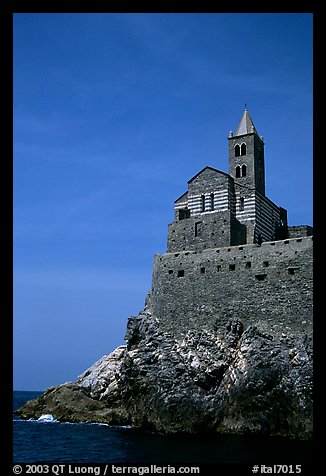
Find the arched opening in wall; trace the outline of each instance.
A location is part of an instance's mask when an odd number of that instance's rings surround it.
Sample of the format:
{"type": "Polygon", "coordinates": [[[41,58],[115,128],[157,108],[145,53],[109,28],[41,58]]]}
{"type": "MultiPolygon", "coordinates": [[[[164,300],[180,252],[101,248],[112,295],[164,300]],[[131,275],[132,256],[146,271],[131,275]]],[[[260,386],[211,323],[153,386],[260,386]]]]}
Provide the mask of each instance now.
{"type": "Polygon", "coordinates": [[[204,212],[205,210],[205,195],[202,195],[201,198],[201,212],[204,212]]]}
{"type": "Polygon", "coordinates": [[[246,155],[246,145],[247,144],[243,143],[241,145],[241,156],[246,155]]]}
{"type": "Polygon", "coordinates": [[[239,178],[240,176],[240,169],[241,171],[240,166],[237,166],[236,169],[236,178],[239,178]]]}
{"type": "Polygon", "coordinates": [[[215,207],[214,200],[214,193],[211,193],[210,196],[210,207],[211,211],[214,211],[215,207]]]}
{"type": "Polygon", "coordinates": [[[245,164],[243,164],[242,167],[242,177],[246,177],[246,174],[247,168],[245,164]]]}
{"type": "Polygon", "coordinates": [[[235,157],[239,157],[240,155],[240,146],[237,144],[234,149],[235,153],[235,157]]]}

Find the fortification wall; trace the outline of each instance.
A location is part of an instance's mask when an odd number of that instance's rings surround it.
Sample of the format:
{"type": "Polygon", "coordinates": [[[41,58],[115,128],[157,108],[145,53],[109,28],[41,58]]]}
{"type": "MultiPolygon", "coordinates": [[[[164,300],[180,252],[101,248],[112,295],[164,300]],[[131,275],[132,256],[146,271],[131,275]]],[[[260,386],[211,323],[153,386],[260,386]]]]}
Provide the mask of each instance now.
{"type": "Polygon", "coordinates": [[[289,226],[288,228],[288,232],[289,238],[296,238],[302,236],[312,236],[313,234],[313,227],[312,227],[308,225],[302,225],[298,226],[289,226]]]}
{"type": "Polygon", "coordinates": [[[312,237],[302,237],[271,242],[265,242],[260,246],[254,244],[211,249],[200,252],[187,251],[154,255],[154,263],[151,300],[155,317],[160,320],[162,330],[178,335],[185,333],[190,329],[214,326],[217,330],[231,318],[236,316],[241,319],[245,327],[255,323],[262,331],[278,335],[289,332],[299,334],[312,332],[312,304],[313,268],[312,237]]]}

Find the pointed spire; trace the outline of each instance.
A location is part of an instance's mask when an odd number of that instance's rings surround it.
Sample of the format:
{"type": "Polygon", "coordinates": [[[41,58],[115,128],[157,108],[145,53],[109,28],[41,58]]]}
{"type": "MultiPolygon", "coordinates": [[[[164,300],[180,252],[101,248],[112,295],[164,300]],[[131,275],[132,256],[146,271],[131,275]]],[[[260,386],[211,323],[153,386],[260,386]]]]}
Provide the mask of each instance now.
{"type": "Polygon", "coordinates": [[[235,136],[246,134],[254,132],[257,132],[254,125],[249,113],[247,109],[247,106],[245,105],[244,113],[243,114],[240,121],[236,131],[235,136]]]}

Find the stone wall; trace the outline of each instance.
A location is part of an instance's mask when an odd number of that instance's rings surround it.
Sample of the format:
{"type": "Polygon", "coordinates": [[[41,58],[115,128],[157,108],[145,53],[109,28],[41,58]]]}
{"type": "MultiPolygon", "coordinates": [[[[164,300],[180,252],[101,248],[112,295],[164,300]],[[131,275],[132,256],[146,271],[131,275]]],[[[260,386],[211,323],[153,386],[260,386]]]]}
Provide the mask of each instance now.
{"type": "Polygon", "coordinates": [[[313,234],[313,227],[312,227],[308,225],[302,225],[298,226],[289,226],[288,229],[288,234],[289,238],[295,238],[305,236],[312,236],[313,234]]]}
{"type": "Polygon", "coordinates": [[[194,217],[190,217],[173,223],[168,225],[168,237],[167,252],[184,251],[202,251],[203,249],[212,248],[223,246],[242,244],[246,242],[246,227],[240,223],[230,211],[222,212],[208,212],[194,217]]]}
{"type": "Polygon", "coordinates": [[[154,316],[159,319],[162,330],[174,334],[182,334],[191,329],[209,327],[222,328],[231,317],[238,317],[243,323],[245,328],[252,324],[256,325],[263,331],[277,335],[290,332],[294,334],[310,333],[312,329],[312,306],[313,302],[312,289],[312,258],[312,237],[300,237],[281,241],[265,242],[260,246],[254,244],[210,249],[199,252],[189,250],[175,253],[156,254],[154,258],[154,263],[151,300],[154,316]]]}

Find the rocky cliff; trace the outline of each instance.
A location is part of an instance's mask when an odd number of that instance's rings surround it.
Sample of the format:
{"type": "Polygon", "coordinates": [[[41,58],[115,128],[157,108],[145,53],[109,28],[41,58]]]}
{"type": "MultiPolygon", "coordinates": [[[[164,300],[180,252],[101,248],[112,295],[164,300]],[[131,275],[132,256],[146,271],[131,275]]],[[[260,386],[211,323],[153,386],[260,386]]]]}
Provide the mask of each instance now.
{"type": "Polygon", "coordinates": [[[242,322],[235,316],[222,327],[203,326],[200,330],[188,330],[176,336],[162,331],[159,320],[153,313],[148,299],[145,308],[140,314],[128,320],[126,339],[127,345],[121,346],[102,358],[77,378],[76,382],[49,388],[40,397],[25,404],[16,412],[23,418],[38,418],[43,414],[51,414],[60,421],[85,421],[124,425],[164,432],[200,432],[257,433],[288,436],[298,438],[310,438],[312,433],[312,337],[304,334],[300,337],[289,334],[274,335],[263,332],[253,325],[244,329],[242,322]]]}

